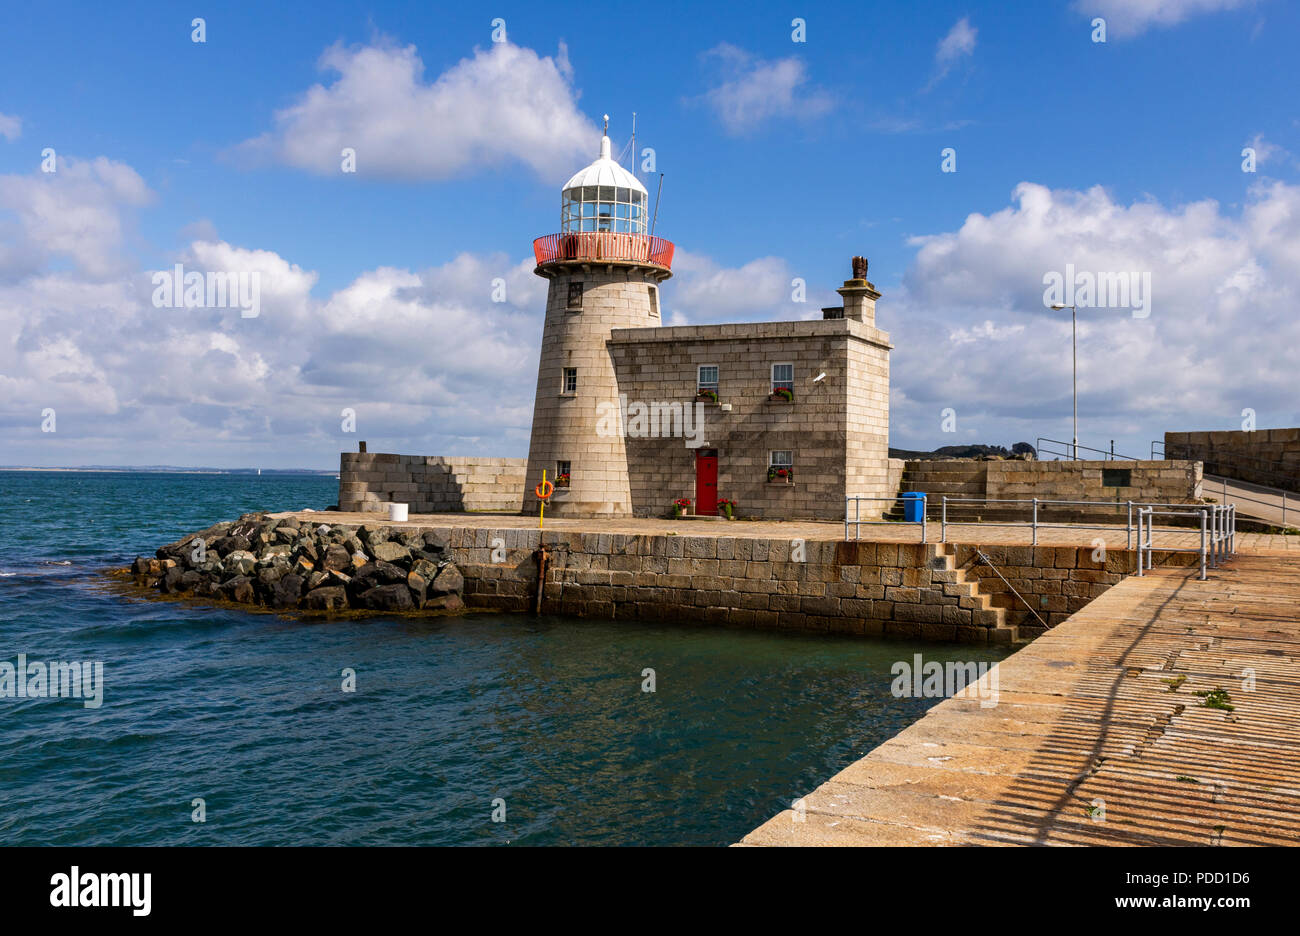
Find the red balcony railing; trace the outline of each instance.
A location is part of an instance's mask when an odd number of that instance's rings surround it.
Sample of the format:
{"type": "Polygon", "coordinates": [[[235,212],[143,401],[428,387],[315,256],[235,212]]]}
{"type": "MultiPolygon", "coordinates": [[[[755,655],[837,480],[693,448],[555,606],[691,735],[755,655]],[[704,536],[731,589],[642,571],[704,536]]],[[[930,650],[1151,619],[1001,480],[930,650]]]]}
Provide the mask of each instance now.
{"type": "Polygon", "coordinates": [[[670,269],[674,251],[673,243],[665,239],[644,234],[592,232],[547,235],[533,241],[537,265],[570,261],[589,261],[593,262],[614,261],[638,262],[670,269]]]}

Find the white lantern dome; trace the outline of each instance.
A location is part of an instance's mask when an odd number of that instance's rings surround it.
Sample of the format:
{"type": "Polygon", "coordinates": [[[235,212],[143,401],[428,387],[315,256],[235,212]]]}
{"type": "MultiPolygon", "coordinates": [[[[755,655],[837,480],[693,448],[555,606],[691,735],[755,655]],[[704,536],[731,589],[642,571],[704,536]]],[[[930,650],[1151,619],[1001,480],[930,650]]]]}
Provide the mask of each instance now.
{"type": "Polygon", "coordinates": [[[648,192],[635,175],[611,158],[610,138],[605,134],[601,139],[600,154],[598,159],[571,177],[562,190],[562,233],[603,232],[644,234],[647,226],[648,192]]]}

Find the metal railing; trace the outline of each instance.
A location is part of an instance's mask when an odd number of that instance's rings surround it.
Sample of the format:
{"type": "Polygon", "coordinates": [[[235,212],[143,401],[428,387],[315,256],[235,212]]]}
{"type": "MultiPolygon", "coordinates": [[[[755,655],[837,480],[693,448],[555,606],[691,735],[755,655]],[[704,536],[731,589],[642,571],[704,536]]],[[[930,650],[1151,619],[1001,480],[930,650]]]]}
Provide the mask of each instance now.
{"type": "Polygon", "coordinates": [[[1189,510],[1159,510],[1154,507],[1140,508],[1137,514],[1138,529],[1137,576],[1144,576],[1144,570],[1151,570],[1154,550],[1154,516],[1200,516],[1199,545],[1193,548],[1159,547],[1162,552],[1199,554],[1199,579],[1204,580],[1207,576],[1207,568],[1216,568],[1229,556],[1235,554],[1236,510],[1234,505],[1207,505],[1189,510]]]}
{"type": "Polygon", "coordinates": [[[1132,548],[1135,529],[1135,510],[1149,507],[1191,510],[1206,510],[1218,505],[1116,501],[1057,500],[1034,498],[1029,500],[957,497],[943,495],[941,499],[941,542],[947,542],[947,526],[960,524],[964,521],[948,521],[948,506],[966,504],[1000,504],[1029,509],[1030,520],[980,520],[978,525],[991,526],[1026,527],[1032,530],[1031,545],[1038,545],[1038,530],[1045,529],[1114,530],[1116,523],[1046,522],[1040,519],[1040,511],[1063,507],[1124,508],[1126,539],[1126,548],[1132,548]]]}
{"type": "Polygon", "coordinates": [[[1105,456],[1104,460],[1128,460],[1139,461],[1136,457],[1119,454],[1114,451],[1114,445],[1113,440],[1109,450],[1098,449],[1088,446],[1057,440],[1038,437],[1035,446],[1040,456],[1045,450],[1048,455],[1057,455],[1073,460],[1077,460],[1078,449],[1099,454],[1105,456]],[[1063,447],[1063,450],[1045,449],[1043,443],[1063,447]]]}
{"type": "Polygon", "coordinates": [[[1048,627],[1047,622],[1039,615],[1037,611],[1015,588],[1002,574],[984,552],[976,546],[974,551],[978,558],[984,562],[1002,581],[1017,599],[1019,599],[1044,628],[1048,627]]]}
{"type": "Polygon", "coordinates": [[[845,495],[845,542],[850,540],[849,530],[851,523],[854,527],[853,540],[860,539],[860,526],[864,524],[870,525],[920,524],[921,543],[927,542],[927,523],[924,499],[920,499],[922,506],[920,521],[860,519],[861,502],[903,502],[917,500],[916,498],[906,498],[902,495],[881,497],[858,495],[845,495]],[[850,504],[852,504],[852,517],[850,517],[850,504]]]}
{"type": "MultiPolygon", "coordinates": [[[[1282,527],[1287,527],[1287,512],[1288,508],[1287,499],[1288,492],[1282,489],[1274,489],[1280,498],[1280,504],[1241,494],[1235,494],[1231,495],[1236,502],[1242,500],[1281,510],[1281,523],[1282,527]]],[[[1221,483],[1221,495],[1226,505],[1229,495],[1227,489],[1229,481],[1233,481],[1240,485],[1251,485],[1268,488],[1268,486],[1233,478],[1229,478],[1222,476],[1214,475],[1221,483]]],[[[1266,521],[1268,518],[1259,518],[1266,521]]]]}
{"type": "Polygon", "coordinates": [[[1198,455],[1194,446],[1175,443],[1172,460],[1165,442],[1157,440],[1151,443],[1152,459],[1156,457],[1156,445],[1161,447],[1160,458],[1166,460],[1200,461],[1203,466],[1203,472],[1263,486],[1280,486],[1261,481],[1239,477],[1239,473],[1244,470],[1262,474],[1295,486],[1300,475],[1300,466],[1295,463],[1262,458],[1249,454],[1210,450],[1198,455]]]}
{"type": "Polygon", "coordinates": [[[675,248],[673,243],[663,238],[642,234],[604,232],[556,233],[534,239],[535,260],[538,266],[556,262],[575,261],[632,261],[670,269],[675,248]]]}

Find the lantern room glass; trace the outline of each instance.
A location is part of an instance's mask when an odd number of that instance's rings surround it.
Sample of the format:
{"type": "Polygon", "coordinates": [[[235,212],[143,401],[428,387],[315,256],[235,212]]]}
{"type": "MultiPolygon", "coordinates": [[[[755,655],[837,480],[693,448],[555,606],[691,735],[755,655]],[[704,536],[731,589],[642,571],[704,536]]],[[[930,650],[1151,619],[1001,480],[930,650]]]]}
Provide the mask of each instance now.
{"type": "Polygon", "coordinates": [[[562,233],[603,232],[644,234],[646,230],[646,193],[625,187],[605,186],[579,186],[562,192],[562,233]]]}

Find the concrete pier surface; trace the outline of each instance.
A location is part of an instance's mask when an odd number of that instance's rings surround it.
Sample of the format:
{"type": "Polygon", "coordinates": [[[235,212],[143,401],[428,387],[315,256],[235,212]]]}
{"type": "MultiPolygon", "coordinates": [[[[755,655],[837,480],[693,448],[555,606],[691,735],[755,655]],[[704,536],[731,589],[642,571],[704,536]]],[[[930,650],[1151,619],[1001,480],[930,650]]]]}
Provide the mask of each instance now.
{"type": "Polygon", "coordinates": [[[972,692],[943,700],[917,722],[804,797],[801,810],[780,813],[744,838],[741,845],[1298,845],[1300,835],[1300,553],[1244,551],[1200,581],[1190,569],[1158,567],[1145,577],[1130,576],[997,666],[997,705],[985,708],[972,692]],[[1206,705],[1215,689],[1226,690],[1229,709],[1206,705]]]}
{"type": "MultiPolygon", "coordinates": [[[[801,538],[812,541],[843,541],[844,522],[810,521],[768,521],[628,518],[610,519],[568,519],[547,517],[544,528],[548,531],[640,535],[662,535],[791,538],[801,538]]],[[[400,526],[536,530],[539,518],[515,513],[459,512],[435,514],[409,514],[408,521],[400,526]]],[[[1030,545],[1032,532],[1027,526],[1006,526],[988,523],[948,524],[948,541],[958,543],[1030,545]]],[[[1039,527],[1038,545],[1090,546],[1097,537],[1105,540],[1108,548],[1125,548],[1126,532],[1123,526],[1100,529],[1039,527]]],[[[269,515],[276,518],[291,517],[306,522],[385,526],[392,524],[385,514],[370,512],[308,512],[286,511],[269,515]]],[[[889,543],[919,543],[921,530],[917,524],[891,523],[871,524],[861,524],[861,541],[889,543]]],[[[1300,551],[1300,537],[1277,534],[1238,533],[1238,551],[1300,551]]],[[[1199,533],[1185,528],[1157,526],[1159,548],[1194,548],[1199,540],[1199,533]]],[[[928,525],[927,542],[939,542],[940,524],[933,520],[928,525]]]]}

